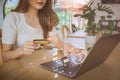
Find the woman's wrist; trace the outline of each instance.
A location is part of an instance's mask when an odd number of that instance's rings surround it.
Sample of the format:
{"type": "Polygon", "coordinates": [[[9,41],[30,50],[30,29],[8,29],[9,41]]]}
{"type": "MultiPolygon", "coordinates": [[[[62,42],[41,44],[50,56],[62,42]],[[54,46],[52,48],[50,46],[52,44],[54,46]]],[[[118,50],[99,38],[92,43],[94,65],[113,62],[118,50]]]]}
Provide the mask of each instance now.
{"type": "Polygon", "coordinates": [[[71,46],[70,51],[71,52],[76,48],[73,46],[71,46]]]}
{"type": "Polygon", "coordinates": [[[16,50],[19,55],[20,56],[21,56],[25,53],[24,52],[23,48],[19,48],[16,50]]]}
{"type": "Polygon", "coordinates": [[[73,46],[69,43],[64,43],[63,48],[64,50],[67,46],[68,47],[70,51],[76,47],[73,46]]]}
{"type": "Polygon", "coordinates": [[[63,49],[64,51],[65,47],[68,43],[63,42],[63,49]]]}

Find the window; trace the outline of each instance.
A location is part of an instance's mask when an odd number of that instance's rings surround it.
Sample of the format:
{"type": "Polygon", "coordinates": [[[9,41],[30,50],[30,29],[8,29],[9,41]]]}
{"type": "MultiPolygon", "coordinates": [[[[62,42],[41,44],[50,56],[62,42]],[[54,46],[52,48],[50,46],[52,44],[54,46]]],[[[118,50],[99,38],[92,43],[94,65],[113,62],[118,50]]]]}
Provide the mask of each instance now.
{"type": "MultiPolygon", "coordinates": [[[[71,22],[70,24],[71,20],[70,22],[70,12],[62,8],[64,7],[61,7],[62,3],[61,5],[61,0],[54,0],[54,4],[55,3],[53,7],[54,7],[55,11],[56,12],[58,16],[60,21],[58,26],[57,27],[57,28],[61,28],[62,25],[65,24],[68,26],[70,26],[71,22]]],[[[12,9],[16,8],[17,4],[18,4],[19,0],[6,0],[5,4],[4,5],[4,15],[7,15],[12,9]]]]}
{"type": "Polygon", "coordinates": [[[64,25],[64,24],[68,26],[69,27],[71,23],[71,18],[70,20],[71,14],[71,12],[65,9],[62,5],[62,0],[54,0],[55,2],[54,1],[54,6],[53,7],[59,18],[59,23],[57,27],[57,29],[61,29],[62,25],[64,25]]]}
{"type": "MultiPolygon", "coordinates": [[[[77,3],[81,2],[78,0],[73,1],[75,0],[53,0],[54,2],[53,7],[59,18],[59,22],[60,21],[57,27],[59,29],[61,29],[61,26],[65,24],[66,25],[69,27],[71,27],[72,23],[72,21],[76,22],[77,23],[79,22],[74,21],[73,14],[74,11],[69,10],[72,9],[70,8],[75,9],[77,5],[81,5],[77,3]],[[75,4],[75,8],[74,6],[75,4]]],[[[17,4],[18,4],[19,0],[6,0],[5,4],[4,5],[4,15],[7,15],[12,9],[16,8],[17,4]]]]}
{"type": "Polygon", "coordinates": [[[4,8],[5,10],[4,11],[4,15],[6,15],[13,9],[15,9],[19,1],[20,0],[6,0],[4,8]]]}
{"type": "Polygon", "coordinates": [[[78,18],[73,17],[73,16],[75,13],[79,13],[83,10],[83,6],[89,2],[91,0],[54,0],[54,6],[53,6],[55,10],[55,12],[56,12],[58,16],[60,21],[57,27],[58,28],[60,29],[62,25],[68,25],[66,26],[70,27],[70,30],[73,23],[76,27],[78,27],[79,29],[80,25],[80,19],[78,18]]]}

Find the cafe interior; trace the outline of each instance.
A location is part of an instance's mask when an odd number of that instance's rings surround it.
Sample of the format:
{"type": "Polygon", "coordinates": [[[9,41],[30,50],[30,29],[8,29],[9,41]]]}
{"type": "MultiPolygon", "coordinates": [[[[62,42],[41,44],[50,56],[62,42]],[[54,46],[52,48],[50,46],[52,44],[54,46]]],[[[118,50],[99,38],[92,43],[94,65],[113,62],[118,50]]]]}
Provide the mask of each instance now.
{"type": "MultiPolygon", "coordinates": [[[[66,53],[64,49],[58,49],[53,43],[48,40],[44,39],[36,39],[32,41],[39,45],[32,54],[28,55],[22,56],[19,58],[4,62],[3,59],[3,54],[2,37],[3,37],[2,33],[3,24],[4,20],[6,17],[11,11],[12,10],[16,8],[20,0],[0,0],[0,80],[120,80],[120,47],[120,0],[52,0],[52,7],[59,19],[59,23],[57,24],[55,28],[56,32],[62,41],[68,43],[77,48],[81,50],[85,55],[84,59],[80,62],[77,60],[76,56],[72,53],[71,52],[69,57],[66,57],[66,53]]],[[[39,1],[45,1],[43,0],[36,0],[39,1]]]]}

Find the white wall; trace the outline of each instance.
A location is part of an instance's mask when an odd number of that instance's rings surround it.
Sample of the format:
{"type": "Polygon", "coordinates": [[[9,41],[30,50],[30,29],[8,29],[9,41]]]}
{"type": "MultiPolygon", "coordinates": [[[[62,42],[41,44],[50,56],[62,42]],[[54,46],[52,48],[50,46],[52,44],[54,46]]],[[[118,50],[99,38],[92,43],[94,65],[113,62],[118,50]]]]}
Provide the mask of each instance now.
{"type": "MultiPolygon", "coordinates": [[[[120,19],[120,4],[103,4],[106,6],[110,7],[114,12],[113,20],[114,19],[120,19]]],[[[101,0],[91,0],[92,3],[93,1],[93,6],[96,6],[98,4],[96,3],[101,3],[101,0]]],[[[101,14],[105,14],[103,13],[100,13],[97,15],[101,14]]]]}
{"type": "Polygon", "coordinates": [[[6,0],[0,0],[0,28],[1,28],[3,21],[3,5],[5,1],[6,0]]]}

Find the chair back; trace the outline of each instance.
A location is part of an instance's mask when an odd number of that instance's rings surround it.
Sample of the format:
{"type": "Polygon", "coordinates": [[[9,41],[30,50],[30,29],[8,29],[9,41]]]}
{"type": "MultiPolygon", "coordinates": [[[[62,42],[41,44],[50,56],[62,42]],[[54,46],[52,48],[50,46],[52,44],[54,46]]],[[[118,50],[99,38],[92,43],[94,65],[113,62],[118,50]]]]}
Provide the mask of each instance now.
{"type": "Polygon", "coordinates": [[[62,34],[62,38],[64,38],[68,36],[70,33],[71,35],[71,32],[67,25],[63,25],[61,30],[62,34]],[[65,36],[65,29],[67,32],[67,36],[65,36]]]}
{"type": "Polygon", "coordinates": [[[1,41],[2,35],[2,29],[0,29],[0,64],[2,64],[2,39],[1,41]]]}

